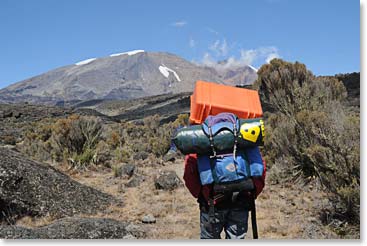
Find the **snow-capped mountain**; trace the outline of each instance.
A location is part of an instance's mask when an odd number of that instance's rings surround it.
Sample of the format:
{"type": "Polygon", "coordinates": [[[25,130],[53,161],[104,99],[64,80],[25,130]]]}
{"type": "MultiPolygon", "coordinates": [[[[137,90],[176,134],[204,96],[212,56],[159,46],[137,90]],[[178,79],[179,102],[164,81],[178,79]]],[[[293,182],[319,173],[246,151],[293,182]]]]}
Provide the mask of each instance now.
{"type": "Polygon", "coordinates": [[[225,84],[238,85],[250,84],[257,78],[256,69],[248,66],[218,71],[213,68],[201,66],[187,61],[173,54],[160,52],[146,52],[143,50],[134,50],[127,52],[112,54],[108,56],[99,58],[92,58],[77,62],[74,64],[58,68],[37,76],[19,82],[0,90],[0,101],[7,102],[13,102],[26,101],[34,103],[46,103],[53,104],[65,101],[73,101],[97,99],[126,99],[137,98],[168,93],[179,93],[192,91],[197,80],[201,80],[212,81],[225,84]]]}

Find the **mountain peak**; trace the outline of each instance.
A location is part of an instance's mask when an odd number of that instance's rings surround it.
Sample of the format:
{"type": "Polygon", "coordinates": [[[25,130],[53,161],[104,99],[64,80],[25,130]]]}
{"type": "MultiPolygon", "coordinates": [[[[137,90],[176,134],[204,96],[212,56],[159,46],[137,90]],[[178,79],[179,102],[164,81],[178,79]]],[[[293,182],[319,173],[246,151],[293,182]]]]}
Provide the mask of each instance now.
{"type": "Polygon", "coordinates": [[[125,52],[112,54],[106,57],[96,58],[90,58],[76,63],[72,66],[66,66],[55,69],[42,74],[19,82],[0,90],[0,102],[13,102],[26,101],[34,103],[42,103],[55,104],[61,101],[79,101],[95,99],[130,99],[169,93],[191,92],[194,88],[195,82],[198,80],[212,81],[229,85],[238,85],[251,84],[256,78],[256,71],[246,66],[242,69],[219,71],[206,67],[191,63],[173,54],[162,52],[147,52],[143,50],[134,50],[125,52]]]}
{"type": "Polygon", "coordinates": [[[146,52],[143,50],[133,50],[131,51],[124,52],[120,53],[117,53],[109,55],[111,57],[119,56],[123,55],[127,55],[131,56],[136,54],[146,52]]]}

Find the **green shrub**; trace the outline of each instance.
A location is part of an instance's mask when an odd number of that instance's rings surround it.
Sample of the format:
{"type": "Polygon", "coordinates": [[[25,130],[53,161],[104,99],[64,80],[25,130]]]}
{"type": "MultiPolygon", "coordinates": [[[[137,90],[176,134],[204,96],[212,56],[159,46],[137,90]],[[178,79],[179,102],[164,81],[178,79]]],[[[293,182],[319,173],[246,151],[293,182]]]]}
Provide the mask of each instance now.
{"type": "Polygon", "coordinates": [[[100,164],[106,167],[111,168],[112,162],[111,164],[112,156],[111,149],[109,145],[103,140],[101,140],[97,145],[95,151],[95,156],[94,160],[96,164],[100,164]]]}
{"type": "MultiPolygon", "coordinates": [[[[28,127],[28,129],[25,134],[24,142],[21,146],[21,150],[27,154],[41,161],[48,161],[50,160],[58,162],[64,161],[71,165],[74,168],[84,168],[93,163],[97,163],[101,160],[100,155],[97,155],[96,149],[98,144],[101,140],[102,124],[100,120],[94,117],[90,117],[73,115],[65,119],[61,119],[54,121],[48,119],[35,123],[28,127]]],[[[99,150],[103,149],[100,145],[99,150]]]]}
{"type": "MultiPolygon", "coordinates": [[[[172,134],[176,127],[187,119],[187,116],[181,116],[174,122],[168,123],[160,126],[160,117],[157,115],[145,117],[142,125],[129,122],[121,123],[118,129],[114,129],[114,135],[111,135],[110,139],[116,139],[114,140],[110,140],[110,143],[120,143],[119,139],[122,139],[120,146],[122,148],[116,148],[115,155],[117,160],[126,160],[138,153],[142,152],[153,153],[157,157],[163,156],[169,149],[172,134]]],[[[119,144],[111,144],[112,147],[119,144]]]]}
{"type": "Polygon", "coordinates": [[[359,224],[359,212],[360,168],[359,115],[352,115],[343,105],[346,95],[346,90],[343,84],[335,78],[316,77],[301,63],[289,63],[275,58],[268,64],[261,67],[258,72],[258,79],[255,84],[255,88],[259,89],[259,93],[264,104],[268,105],[272,112],[265,114],[267,135],[265,139],[265,153],[270,167],[277,166],[276,177],[272,177],[273,181],[296,179],[307,180],[314,177],[318,178],[324,187],[331,192],[335,207],[334,213],[343,213],[345,219],[352,223],[359,224]]]}
{"type": "Polygon", "coordinates": [[[95,163],[95,157],[96,153],[95,150],[90,149],[86,148],[88,149],[83,150],[83,152],[79,154],[78,154],[74,152],[72,156],[68,158],[68,162],[71,167],[77,169],[86,169],[91,163],[95,163]]]}
{"type": "Polygon", "coordinates": [[[130,151],[126,148],[122,147],[124,148],[118,148],[114,151],[114,155],[115,161],[120,162],[125,162],[125,163],[130,161],[131,155],[131,151],[130,151]]]}
{"type": "Polygon", "coordinates": [[[98,118],[83,116],[73,115],[65,119],[60,119],[53,125],[51,138],[56,159],[67,161],[74,167],[86,166],[91,163],[97,143],[101,140],[102,123],[98,118]]]}
{"type": "Polygon", "coordinates": [[[46,120],[29,125],[24,135],[24,139],[23,143],[19,146],[21,151],[34,158],[41,161],[47,161],[52,159],[53,151],[51,142],[50,138],[52,134],[52,123],[50,123],[48,119],[44,119],[46,120]]]}
{"type": "Polygon", "coordinates": [[[120,177],[122,176],[122,172],[121,165],[113,165],[112,167],[112,171],[114,175],[115,178],[120,177]]]}

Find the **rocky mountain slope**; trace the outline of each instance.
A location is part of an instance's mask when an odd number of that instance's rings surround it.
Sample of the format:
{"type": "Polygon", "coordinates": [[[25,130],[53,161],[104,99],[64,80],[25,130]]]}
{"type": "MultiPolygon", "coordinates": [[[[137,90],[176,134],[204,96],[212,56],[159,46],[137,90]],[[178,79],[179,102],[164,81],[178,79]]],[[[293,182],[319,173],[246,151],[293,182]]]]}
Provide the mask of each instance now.
{"type": "Polygon", "coordinates": [[[234,85],[239,85],[250,84],[257,78],[256,69],[249,66],[217,70],[213,68],[196,65],[172,54],[159,52],[146,52],[142,50],[136,50],[112,55],[105,57],[88,59],[77,63],[58,68],[37,76],[19,82],[0,90],[0,102],[17,102],[24,101],[36,103],[61,104],[62,106],[65,102],[98,99],[127,99],[171,93],[179,93],[192,91],[196,80],[201,80],[214,81],[225,84],[234,85]]]}

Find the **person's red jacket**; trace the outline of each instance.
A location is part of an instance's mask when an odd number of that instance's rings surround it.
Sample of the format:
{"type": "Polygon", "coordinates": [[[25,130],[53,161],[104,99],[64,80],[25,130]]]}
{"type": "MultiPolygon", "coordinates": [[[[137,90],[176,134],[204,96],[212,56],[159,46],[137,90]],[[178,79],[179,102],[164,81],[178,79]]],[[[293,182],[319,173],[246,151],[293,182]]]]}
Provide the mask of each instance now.
{"type": "MultiPolygon", "coordinates": [[[[200,193],[202,193],[204,198],[208,201],[209,195],[213,185],[201,185],[200,181],[200,177],[197,165],[197,154],[190,154],[185,156],[184,170],[184,174],[183,178],[186,186],[194,197],[197,198],[199,197],[200,193]]],[[[253,178],[253,180],[256,190],[256,196],[258,196],[262,191],[265,185],[266,168],[266,164],[263,159],[264,169],[263,176],[259,177],[253,178]]]]}

